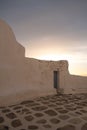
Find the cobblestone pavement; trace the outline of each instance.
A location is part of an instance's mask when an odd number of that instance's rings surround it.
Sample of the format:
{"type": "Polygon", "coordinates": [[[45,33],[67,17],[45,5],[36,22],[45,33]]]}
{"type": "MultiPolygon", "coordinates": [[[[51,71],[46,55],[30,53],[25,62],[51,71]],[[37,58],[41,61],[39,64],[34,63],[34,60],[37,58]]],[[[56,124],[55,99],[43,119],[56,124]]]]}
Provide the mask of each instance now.
{"type": "Polygon", "coordinates": [[[16,105],[9,106],[5,107],[0,107],[0,130],[39,130],[87,130],[87,94],[80,94],[76,95],[54,95],[43,97],[37,98],[32,100],[24,101],[16,105]]]}

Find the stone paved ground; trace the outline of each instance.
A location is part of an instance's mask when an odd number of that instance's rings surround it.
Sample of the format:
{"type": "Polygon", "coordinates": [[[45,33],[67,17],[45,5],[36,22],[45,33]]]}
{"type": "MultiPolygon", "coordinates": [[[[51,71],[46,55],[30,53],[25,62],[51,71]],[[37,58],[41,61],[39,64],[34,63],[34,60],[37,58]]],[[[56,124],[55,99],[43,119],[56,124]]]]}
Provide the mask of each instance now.
{"type": "Polygon", "coordinates": [[[81,94],[77,95],[53,95],[39,98],[31,100],[21,102],[20,104],[4,107],[0,107],[0,130],[39,130],[87,130],[87,94],[81,94]]]}

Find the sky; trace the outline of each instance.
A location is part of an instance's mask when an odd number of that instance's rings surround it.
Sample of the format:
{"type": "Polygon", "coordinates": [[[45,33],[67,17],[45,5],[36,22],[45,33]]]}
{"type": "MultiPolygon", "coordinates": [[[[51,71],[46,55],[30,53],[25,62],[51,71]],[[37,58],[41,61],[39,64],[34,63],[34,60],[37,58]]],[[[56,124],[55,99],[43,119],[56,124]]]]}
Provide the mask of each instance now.
{"type": "Polygon", "coordinates": [[[24,46],[26,50],[26,54],[25,52],[26,57],[31,57],[43,60],[68,60],[69,64],[69,71],[71,74],[87,76],[87,0],[0,0],[0,19],[2,19],[6,21],[11,27],[12,28],[18,42],[24,46]]]}

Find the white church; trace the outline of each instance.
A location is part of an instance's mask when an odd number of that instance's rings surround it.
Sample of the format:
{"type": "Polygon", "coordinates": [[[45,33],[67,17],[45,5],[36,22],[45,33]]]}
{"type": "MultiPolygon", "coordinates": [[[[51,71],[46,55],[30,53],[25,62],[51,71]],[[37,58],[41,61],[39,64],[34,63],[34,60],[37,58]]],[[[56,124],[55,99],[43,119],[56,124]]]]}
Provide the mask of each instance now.
{"type": "Polygon", "coordinates": [[[18,43],[11,28],[7,23],[2,20],[0,20],[0,104],[3,105],[11,104],[19,102],[23,100],[29,99],[31,98],[38,97],[46,95],[54,94],[56,93],[56,89],[61,92],[67,94],[72,93],[70,94],[77,93],[87,93],[87,77],[85,77],[70,75],[68,69],[68,62],[66,61],[60,60],[62,61],[44,61],[31,58],[26,58],[25,55],[25,49],[22,45],[18,43]]]}

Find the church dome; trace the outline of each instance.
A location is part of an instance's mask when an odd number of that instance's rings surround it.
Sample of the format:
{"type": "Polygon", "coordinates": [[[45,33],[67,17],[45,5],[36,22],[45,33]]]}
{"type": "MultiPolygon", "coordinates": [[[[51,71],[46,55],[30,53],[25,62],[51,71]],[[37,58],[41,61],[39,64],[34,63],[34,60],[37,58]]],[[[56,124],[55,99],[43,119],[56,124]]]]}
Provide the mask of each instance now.
{"type": "Polygon", "coordinates": [[[9,42],[13,40],[16,40],[15,36],[11,28],[7,23],[0,19],[0,41],[3,40],[1,41],[5,41],[5,40],[9,42]]]}
{"type": "Polygon", "coordinates": [[[24,57],[25,51],[24,47],[17,42],[14,34],[11,28],[7,23],[0,19],[0,57],[5,57],[3,58],[7,57],[5,58],[9,57],[7,58],[12,57],[10,58],[17,57],[22,57],[20,56],[24,57]]]}

